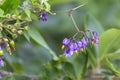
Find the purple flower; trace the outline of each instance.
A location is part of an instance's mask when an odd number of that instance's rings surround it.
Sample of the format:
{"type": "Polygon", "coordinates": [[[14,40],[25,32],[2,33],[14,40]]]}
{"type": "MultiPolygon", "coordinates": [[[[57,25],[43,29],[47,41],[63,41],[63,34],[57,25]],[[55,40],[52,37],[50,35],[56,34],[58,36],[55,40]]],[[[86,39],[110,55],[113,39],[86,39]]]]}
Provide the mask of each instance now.
{"type": "Polygon", "coordinates": [[[47,19],[48,13],[44,11],[41,11],[39,16],[42,21],[47,21],[47,19]]]}
{"type": "Polygon", "coordinates": [[[2,58],[0,58],[0,66],[4,66],[4,60],[3,62],[2,58]]]}
{"type": "Polygon", "coordinates": [[[91,37],[92,37],[90,41],[95,44],[98,44],[99,40],[98,36],[96,32],[90,32],[91,37]]]}
{"type": "Polygon", "coordinates": [[[74,51],[69,48],[65,49],[64,55],[66,56],[70,56],[73,55],[74,51]]]}
{"type": "Polygon", "coordinates": [[[77,43],[71,43],[70,48],[70,49],[74,51],[79,50],[79,45],[78,47],[77,43]]]}
{"type": "Polygon", "coordinates": [[[79,48],[82,48],[82,42],[78,40],[77,43],[79,48]]]}
{"type": "Polygon", "coordinates": [[[82,48],[86,46],[88,43],[87,39],[84,37],[81,39],[82,44],[82,48]]]}
{"type": "Polygon", "coordinates": [[[63,45],[66,46],[70,43],[70,40],[66,38],[64,38],[62,42],[63,45]]]}

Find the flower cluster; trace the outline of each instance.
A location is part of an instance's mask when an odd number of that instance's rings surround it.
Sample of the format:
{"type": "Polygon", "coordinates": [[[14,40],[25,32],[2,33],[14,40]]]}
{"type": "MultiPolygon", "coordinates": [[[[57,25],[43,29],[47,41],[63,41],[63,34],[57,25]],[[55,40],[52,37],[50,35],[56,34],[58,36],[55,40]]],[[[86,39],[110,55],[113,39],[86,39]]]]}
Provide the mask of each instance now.
{"type": "Polygon", "coordinates": [[[26,18],[24,19],[20,16],[22,15],[11,14],[7,14],[3,17],[0,17],[2,21],[0,23],[0,66],[3,66],[4,62],[2,59],[3,59],[2,56],[4,55],[3,48],[7,53],[11,54],[11,50],[15,50],[15,46],[14,39],[15,39],[19,36],[23,34],[23,32],[28,30],[29,28],[26,23],[30,21],[30,20],[26,18]]]}
{"type": "Polygon", "coordinates": [[[69,38],[64,38],[62,42],[62,49],[66,48],[65,49],[64,54],[66,56],[70,56],[74,54],[72,53],[78,53],[78,51],[84,51],[85,47],[89,44],[87,43],[98,44],[98,36],[96,32],[90,31],[90,37],[88,37],[84,35],[81,39],[77,39],[73,37],[74,38],[67,39],[69,38]]]}

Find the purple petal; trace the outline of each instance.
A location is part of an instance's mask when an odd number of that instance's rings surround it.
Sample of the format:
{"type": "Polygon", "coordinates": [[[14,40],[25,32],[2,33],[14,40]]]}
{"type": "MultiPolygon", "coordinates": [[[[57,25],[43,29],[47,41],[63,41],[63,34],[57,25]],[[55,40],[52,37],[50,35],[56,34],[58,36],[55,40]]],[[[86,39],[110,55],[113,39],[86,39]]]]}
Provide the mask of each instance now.
{"type": "Polygon", "coordinates": [[[74,51],[77,50],[79,50],[79,48],[77,44],[78,43],[73,43],[70,45],[70,49],[74,51]]]}
{"type": "Polygon", "coordinates": [[[88,43],[88,42],[85,38],[84,36],[81,40],[82,44],[82,47],[85,47],[88,43]]]}
{"type": "Polygon", "coordinates": [[[65,56],[69,56],[73,55],[74,52],[68,48],[67,48],[64,53],[65,56]]]}
{"type": "Polygon", "coordinates": [[[1,58],[0,61],[0,66],[4,66],[4,62],[1,58]]]}
{"type": "Polygon", "coordinates": [[[64,38],[62,42],[63,45],[67,46],[70,42],[70,40],[66,38],[64,38]]]}

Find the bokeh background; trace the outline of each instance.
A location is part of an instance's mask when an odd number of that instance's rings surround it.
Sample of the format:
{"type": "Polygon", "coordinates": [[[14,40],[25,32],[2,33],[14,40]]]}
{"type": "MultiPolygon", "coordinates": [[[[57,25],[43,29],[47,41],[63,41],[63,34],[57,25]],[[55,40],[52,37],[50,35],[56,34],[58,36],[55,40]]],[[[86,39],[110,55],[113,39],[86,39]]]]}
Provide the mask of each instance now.
{"type": "MultiPolygon", "coordinates": [[[[13,52],[12,56],[6,55],[6,62],[5,67],[1,69],[3,70],[15,73],[15,75],[11,75],[5,76],[4,77],[5,80],[80,80],[73,75],[77,74],[74,72],[76,71],[83,67],[82,64],[85,64],[85,55],[80,54],[76,56],[76,55],[71,58],[67,58],[63,56],[63,50],[61,50],[61,45],[62,40],[66,37],[69,38],[73,36],[76,32],[76,30],[67,12],[65,12],[65,11],[83,4],[86,3],[84,6],[72,12],[75,20],[79,28],[79,29],[84,31],[87,29],[91,30],[95,30],[99,35],[100,36],[103,32],[112,28],[120,29],[120,0],[48,0],[51,5],[52,12],[56,13],[56,15],[50,15],[48,16],[48,20],[45,22],[38,20],[37,15],[36,17],[33,13],[31,16],[34,20],[30,23],[30,27],[33,27],[37,30],[34,30],[35,34],[33,34],[39,42],[31,38],[22,36],[16,40],[17,44],[16,45],[16,51],[13,52]],[[23,76],[24,74],[34,75],[38,75],[39,79],[31,79],[25,76],[23,76]],[[53,55],[51,55],[51,53],[55,53],[56,56],[59,57],[59,60],[54,59],[53,55]],[[49,46],[50,50],[45,46],[45,45],[49,46]],[[43,39],[43,43],[44,43],[45,40],[45,44],[43,44],[41,39],[43,39]],[[53,52],[50,52],[51,49],[53,52]]],[[[119,58],[112,60],[112,62],[117,69],[120,70],[119,58]]],[[[106,71],[107,75],[113,75],[112,71],[108,70],[108,66],[107,68],[104,64],[104,70],[102,71],[106,71]]],[[[90,75],[91,71],[92,71],[92,67],[88,66],[90,67],[87,67],[86,75],[90,75]]],[[[110,49],[111,51],[112,52],[116,50],[120,49],[120,47],[119,46],[115,46],[110,49]]],[[[116,38],[118,39],[116,40],[120,41],[120,36],[116,38]]],[[[94,52],[94,48],[90,49],[94,52]]],[[[81,69],[80,73],[84,72],[81,69]]],[[[32,31],[28,31],[31,33],[32,35],[32,31]]],[[[28,36],[27,33],[24,35],[28,36]]],[[[113,39],[114,37],[116,35],[113,35],[113,39]]],[[[106,79],[104,80],[108,80],[110,79],[106,79]]]]}

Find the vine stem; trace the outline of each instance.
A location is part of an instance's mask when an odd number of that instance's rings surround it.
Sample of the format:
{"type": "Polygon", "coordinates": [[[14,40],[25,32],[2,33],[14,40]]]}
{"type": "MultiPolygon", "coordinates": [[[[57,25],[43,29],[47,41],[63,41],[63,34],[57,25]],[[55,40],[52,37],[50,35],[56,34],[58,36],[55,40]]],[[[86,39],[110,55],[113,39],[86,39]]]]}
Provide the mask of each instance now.
{"type": "Polygon", "coordinates": [[[76,23],[72,14],[72,10],[73,11],[85,5],[87,2],[83,4],[71,9],[68,11],[68,15],[69,15],[73,23],[75,28],[76,28],[77,32],[81,32],[76,23]]]}
{"type": "Polygon", "coordinates": [[[75,21],[71,12],[70,11],[70,16],[74,25],[74,26],[79,33],[80,31],[75,21]]]}

